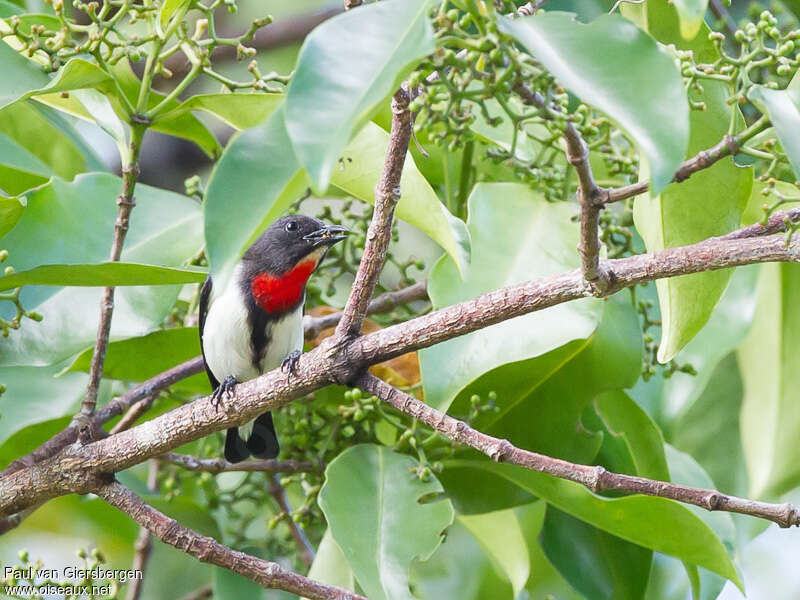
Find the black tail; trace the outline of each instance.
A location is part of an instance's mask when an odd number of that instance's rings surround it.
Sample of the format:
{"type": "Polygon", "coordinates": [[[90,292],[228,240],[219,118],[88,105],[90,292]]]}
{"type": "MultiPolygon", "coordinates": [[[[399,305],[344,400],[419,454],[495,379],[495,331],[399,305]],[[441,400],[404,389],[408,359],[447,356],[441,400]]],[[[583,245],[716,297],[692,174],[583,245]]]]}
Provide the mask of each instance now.
{"type": "Polygon", "coordinates": [[[238,428],[229,428],[227,432],[224,453],[227,461],[233,463],[241,462],[251,455],[261,459],[273,459],[279,454],[280,448],[271,413],[266,411],[255,420],[249,437],[245,440],[240,436],[238,428]]]}

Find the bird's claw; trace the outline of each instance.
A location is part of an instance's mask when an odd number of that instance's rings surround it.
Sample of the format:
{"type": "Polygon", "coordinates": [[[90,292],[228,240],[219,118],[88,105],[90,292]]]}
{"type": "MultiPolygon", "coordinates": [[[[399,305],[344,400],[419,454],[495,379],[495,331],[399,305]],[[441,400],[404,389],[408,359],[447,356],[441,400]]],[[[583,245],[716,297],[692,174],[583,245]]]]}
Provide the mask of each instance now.
{"type": "Polygon", "coordinates": [[[287,383],[292,375],[295,374],[296,366],[299,359],[302,354],[302,350],[294,350],[282,361],[281,366],[281,371],[287,371],[287,383]]]}
{"type": "Polygon", "coordinates": [[[223,401],[223,396],[227,396],[229,398],[233,397],[234,393],[234,389],[238,382],[234,376],[227,376],[219,386],[213,392],[210,400],[215,409],[218,410],[223,401]]]}

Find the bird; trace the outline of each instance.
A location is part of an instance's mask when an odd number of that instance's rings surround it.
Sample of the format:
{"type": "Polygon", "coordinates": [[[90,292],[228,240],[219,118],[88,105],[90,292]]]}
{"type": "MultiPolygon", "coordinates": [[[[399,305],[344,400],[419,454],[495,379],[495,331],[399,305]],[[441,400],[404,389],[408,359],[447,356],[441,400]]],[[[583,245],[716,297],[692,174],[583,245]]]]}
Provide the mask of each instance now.
{"type": "MultiPolygon", "coordinates": [[[[349,230],[339,225],[329,225],[318,219],[301,215],[293,215],[278,219],[261,234],[236,264],[226,284],[217,290],[210,275],[202,285],[199,302],[199,334],[205,368],[213,391],[211,401],[217,408],[226,396],[231,397],[235,386],[280,366],[291,376],[296,362],[301,354],[304,338],[302,320],[307,282],[332,246],[345,238],[349,230]]],[[[279,454],[280,448],[271,413],[267,411],[253,422],[227,430],[224,451],[225,459],[233,464],[252,456],[263,459],[275,458],[279,454]]]]}

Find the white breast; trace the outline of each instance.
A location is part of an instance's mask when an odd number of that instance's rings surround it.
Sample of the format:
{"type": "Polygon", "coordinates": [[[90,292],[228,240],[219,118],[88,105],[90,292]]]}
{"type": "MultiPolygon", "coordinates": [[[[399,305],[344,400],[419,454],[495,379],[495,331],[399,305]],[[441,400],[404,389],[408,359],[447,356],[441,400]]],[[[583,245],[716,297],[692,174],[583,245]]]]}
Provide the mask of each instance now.
{"type": "Polygon", "coordinates": [[[220,292],[212,288],[212,295],[203,333],[203,347],[207,365],[217,380],[221,382],[228,376],[233,376],[240,382],[252,379],[263,373],[278,367],[286,356],[295,350],[302,350],[303,341],[302,312],[302,303],[296,310],[279,320],[268,322],[266,334],[268,341],[267,347],[258,369],[252,363],[253,353],[245,299],[238,283],[238,271],[230,277],[228,286],[220,292]]]}

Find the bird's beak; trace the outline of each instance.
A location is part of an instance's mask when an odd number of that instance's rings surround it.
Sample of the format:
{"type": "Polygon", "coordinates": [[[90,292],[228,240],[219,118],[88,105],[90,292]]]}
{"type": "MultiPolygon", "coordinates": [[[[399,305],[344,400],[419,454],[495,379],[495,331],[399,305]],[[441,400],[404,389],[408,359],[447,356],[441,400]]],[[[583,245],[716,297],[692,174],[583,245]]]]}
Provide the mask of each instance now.
{"type": "Polygon", "coordinates": [[[329,225],[304,236],[303,239],[307,241],[312,242],[315,247],[318,246],[325,245],[330,246],[346,238],[349,230],[344,227],[336,225],[329,225]]]}

